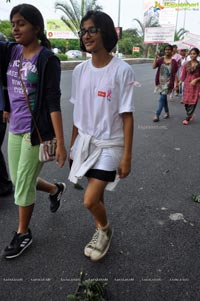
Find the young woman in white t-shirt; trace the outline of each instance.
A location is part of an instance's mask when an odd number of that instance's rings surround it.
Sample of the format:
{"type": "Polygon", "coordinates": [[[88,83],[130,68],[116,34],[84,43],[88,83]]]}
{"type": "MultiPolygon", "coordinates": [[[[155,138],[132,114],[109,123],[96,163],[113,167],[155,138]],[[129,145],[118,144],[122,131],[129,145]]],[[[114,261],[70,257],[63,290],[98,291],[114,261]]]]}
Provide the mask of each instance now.
{"type": "Polygon", "coordinates": [[[106,14],[100,11],[88,11],[81,21],[79,34],[81,50],[91,53],[92,58],[78,65],[73,71],[72,84],[72,93],[70,101],[74,104],[73,123],[70,158],[72,163],[69,178],[72,183],[77,183],[78,179],[85,175],[88,179],[88,184],[84,196],[84,205],[91,213],[94,218],[96,226],[96,230],[91,241],[84,247],[84,254],[93,261],[97,261],[106,255],[109,248],[113,232],[107,218],[104,202],[104,190],[110,186],[110,190],[114,188],[109,184],[116,184],[117,180],[125,177],[130,173],[131,167],[133,132],[133,114],[134,109],[133,100],[133,95],[134,73],[132,69],[128,64],[116,57],[113,57],[110,53],[116,45],[118,39],[112,19],[106,14]]]}

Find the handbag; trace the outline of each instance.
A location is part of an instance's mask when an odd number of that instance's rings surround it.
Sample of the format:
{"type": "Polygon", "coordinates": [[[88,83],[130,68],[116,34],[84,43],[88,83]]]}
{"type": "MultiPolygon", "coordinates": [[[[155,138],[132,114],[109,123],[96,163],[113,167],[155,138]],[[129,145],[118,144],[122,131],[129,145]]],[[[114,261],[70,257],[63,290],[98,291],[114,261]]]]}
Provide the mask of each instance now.
{"type": "Polygon", "coordinates": [[[22,58],[20,58],[20,70],[19,75],[25,97],[29,110],[30,110],[34,125],[40,142],[39,151],[39,161],[44,162],[52,161],[54,160],[56,156],[56,152],[57,140],[54,136],[54,138],[50,140],[44,141],[43,140],[40,133],[35,120],[31,107],[29,99],[24,83],[22,79],[21,71],[22,67],[22,58]]]}
{"type": "Polygon", "coordinates": [[[56,149],[57,142],[56,138],[51,139],[53,140],[45,141],[41,142],[39,148],[39,159],[41,162],[45,162],[52,161],[55,159],[56,149]]]}

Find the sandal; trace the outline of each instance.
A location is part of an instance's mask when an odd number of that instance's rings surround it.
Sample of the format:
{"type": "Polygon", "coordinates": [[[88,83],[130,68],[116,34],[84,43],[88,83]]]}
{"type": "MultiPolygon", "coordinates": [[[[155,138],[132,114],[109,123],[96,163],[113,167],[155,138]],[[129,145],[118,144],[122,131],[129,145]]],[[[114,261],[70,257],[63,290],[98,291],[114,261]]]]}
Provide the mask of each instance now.
{"type": "Polygon", "coordinates": [[[185,120],[182,121],[183,125],[188,125],[189,123],[189,121],[185,119],[185,120]]]}
{"type": "Polygon", "coordinates": [[[194,194],[193,192],[192,197],[193,201],[199,203],[200,203],[200,194],[194,194]]]}

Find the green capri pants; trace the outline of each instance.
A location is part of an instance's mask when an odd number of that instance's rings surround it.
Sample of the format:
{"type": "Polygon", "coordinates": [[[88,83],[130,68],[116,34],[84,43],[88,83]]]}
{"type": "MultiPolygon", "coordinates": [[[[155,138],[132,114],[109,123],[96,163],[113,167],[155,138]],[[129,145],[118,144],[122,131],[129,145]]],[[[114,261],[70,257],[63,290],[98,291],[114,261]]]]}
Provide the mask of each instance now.
{"type": "Polygon", "coordinates": [[[40,172],[43,165],[39,160],[39,145],[33,146],[31,144],[30,137],[30,133],[19,134],[15,134],[9,133],[8,140],[8,158],[10,174],[12,182],[15,187],[15,192],[14,196],[15,200],[15,204],[22,207],[29,206],[35,203],[36,197],[36,192],[37,178],[40,172]]]}

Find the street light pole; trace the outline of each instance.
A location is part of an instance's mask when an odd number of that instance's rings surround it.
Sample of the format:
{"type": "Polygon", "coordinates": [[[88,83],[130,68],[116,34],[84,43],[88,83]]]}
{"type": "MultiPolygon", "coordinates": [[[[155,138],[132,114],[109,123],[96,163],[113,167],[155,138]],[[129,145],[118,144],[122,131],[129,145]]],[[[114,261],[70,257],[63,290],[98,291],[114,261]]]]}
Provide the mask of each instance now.
{"type": "Polygon", "coordinates": [[[121,0],[119,0],[118,3],[118,27],[120,27],[120,14],[121,4],[121,0]]]}
{"type": "Polygon", "coordinates": [[[178,0],[177,14],[176,19],[176,26],[175,29],[177,33],[178,22],[179,12],[179,6],[180,0],[178,0]]]}
{"type": "MultiPolygon", "coordinates": [[[[186,18],[186,6],[184,10],[184,14],[183,27],[185,31],[186,18]]],[[[188,1],[186,0],[185,2],[187,5],[188,1]]]]}
{"type": "MultiPolygon", "coordinates": [[[[121,0],[118,0],[118,29],[120,26],[120,14],[121,4],[121,0]]],[[[119,49],[119,43],[117,43],[116,48],[116,53],[118,57],[119,49]]]]}

